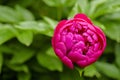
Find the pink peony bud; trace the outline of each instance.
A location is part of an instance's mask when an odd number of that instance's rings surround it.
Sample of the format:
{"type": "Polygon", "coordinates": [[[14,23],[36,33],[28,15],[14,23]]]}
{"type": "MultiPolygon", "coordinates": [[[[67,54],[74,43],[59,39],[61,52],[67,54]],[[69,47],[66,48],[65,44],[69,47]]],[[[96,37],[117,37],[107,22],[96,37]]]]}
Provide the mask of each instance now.
{"type": "Polygon", "coordinates": [[[102,30],[96,26],[93,25],[93,24],[88,17],[84,14],[78,14],[72,19],[68,20],[64,20],[60,21],[55,30],[54,33],[52,40],[52,45],[54,50],[56,54],[65,65],[72,69],[74,68],[74,64],[76,64],[80,67],[82,68],[87,66],[93,63],[100,57],[104,50],[106,45],[106,38],[102,30]]]}

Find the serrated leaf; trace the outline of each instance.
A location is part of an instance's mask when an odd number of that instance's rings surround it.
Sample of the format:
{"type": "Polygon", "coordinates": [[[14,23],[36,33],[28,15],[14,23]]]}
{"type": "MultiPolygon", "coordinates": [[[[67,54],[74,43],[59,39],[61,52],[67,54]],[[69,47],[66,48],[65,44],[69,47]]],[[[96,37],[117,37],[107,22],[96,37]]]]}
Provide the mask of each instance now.
{"type": "Polygon", "coordinates": [[[17,37],[17,38],[19,41],[27,46],[28,46],[32,43],[33,39],[33,32],[31,31],[20,30],[16,37],[17,37]]]}
{"type": "Polygon", "coordinates": [[[62,70],[62,65],[61,61],[57,58],[46,54],[44,53],[38,53],[36,56],[37,59],[39,64],[44,67],[52,71],[53,71],[57,70],[61,72],[62,70]]]}
{"type": "Polygon", "coordinates": [[[117,64],[119,67],[120,69],[120,44],[118,43],[116,43],[115,50],[115,60],[117,64]]]}
{"type": "Polygon", "coordinates": [[[13,30],[12,26],[8,25],[6,25],[0,24],[0,45],[4,43],[9,40],[15,36],[13,30]]]}
{"type": "Polygon", "coordinates": [[[71,70],[67,68],[64,68],[63,72],[61,73],[60,74],[60,80],[83,80],[82,76],[81,78],[78,71],[74,69],[75,70],[71,70]]]}
{"type": "Polygon", "coordinates": [[[104,30],[104,31],[108,37],[112,39],[118,41],[116,42],[120,42],[120,30],[119,32],[120,28],[120,23],[118,22],[104,22],[106,30],[104,30]]]}
{"type": "Polygon", "coordinates": [[[19,72],[17,75],[18,80],[30,80],[31,75],[30,74],[30,73],[19,72]]]}
{"type": "Polygon", "coordinates": [[[94,65],[90,65],[90,66],[84,68],[84,76],[91,77],[96,76],[98,79],[101,75],[100,74],[97,70],[94,65]]]}
{"type": "Polygon", "coordinates": [[[12,8],[5,6],[0,6],[0,22],[4,22],[15,23],[19,21],[18,17],[17,17],[16,13],[12,8]]]}
{"type": "Polygon", "coordinates": [[[0,72],[1,74],[3,63],[3,55],[1,51],[0,53],[0,72]]]}
{"type": "Polygon", "coordinates": [[[15,5],[16,13],[21,21],[29,21],[34,20],[34,17],[32,13],[26,9],[21,7],[22,6],[17,5],[16,7],[15,5]]]}
{"type": "MultiPolygon", "coordinates": [[[[21,64],[27,61],[34,56],[34,51],[32,50],[21,46],[19,49],[16,49],[12,52],[14,53],[12,59],[10,61],[11,64],[21,64]]],[[[18,44],[18,46],[19,46],[19,45],[18,44]]]]}
{"type": "Polygon", "coordinates": [[[107,76],[111,78],[118,79],[120,78],[120,76],[119,78],[120,73],[119,69],[113,64],[111,64],[103,62],[96,62],[95,65],[98,70],[102,72],[100,73],[102,73],[107,76]]]}

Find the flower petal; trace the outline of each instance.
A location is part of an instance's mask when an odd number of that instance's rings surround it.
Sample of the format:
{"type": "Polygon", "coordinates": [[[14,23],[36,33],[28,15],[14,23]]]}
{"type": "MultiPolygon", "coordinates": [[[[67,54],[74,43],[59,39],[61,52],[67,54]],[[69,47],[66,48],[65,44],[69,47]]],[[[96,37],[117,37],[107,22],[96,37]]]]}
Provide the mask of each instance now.
{"type": "Polygon", "coordinates": [[[74,67],[72,61],[67,57],[65,56],[61,59],[64,64],[70,68],[73,69],[74,67]]]}
{"type": "Polygon", "coordinates": [[[83,13],[79,13],[75,15],[74,18],[79,18],[83,19],[89,23],[92,24],[91,20],[84,14],[83,13]]]}

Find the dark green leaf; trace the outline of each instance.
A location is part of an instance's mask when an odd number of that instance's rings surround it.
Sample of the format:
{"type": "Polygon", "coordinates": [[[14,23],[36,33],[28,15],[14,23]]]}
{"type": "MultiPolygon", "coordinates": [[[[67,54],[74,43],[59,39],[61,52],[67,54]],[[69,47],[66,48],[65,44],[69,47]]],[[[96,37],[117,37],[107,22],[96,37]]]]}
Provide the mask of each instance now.
{"type": "Polygon", "coordinates": [[[115,41],[111,40],[112,39],[107,38],[107,45],[105,49],[104,53],[107,53],[109,55],[111,53],[115,54],[114,53],[114,49],[116,48],[112,46],[115,46],[115,41]]]}
{"type": "Polygon", "coordinates": [[[115,55],[116,59],[115,57],[116,60],[115,60],[117,64],[119,67],[120,69],[120,44],[118,43],[116,43],[115,50],[115,55]]]}
{"type": "Polygon", "coordinates": [[[59,7],[64,6],[71,6],[78,0],[43,0],[48,6],[57,7],[58,7],[61,6],[59,7]]]}
{"type": "Polygon", "coordinates": [[[120,77],[120,72],[118,68],[113,64],[111,64],[103,62],[96,62],[95,64],[96,68],[100,71],[105,75],[111,78],[118,79],[120,78],[119,75],[120,77]]]}
{"type": "Polygon", "coordinates": [[[22,72],[22,71],[26,73],[30,73],[29,72],[28,66],[27,66],[24,64],[19,65],[15,64],[11,64],[7,62],[6,65],[11,69],[18,72],[22,72]]]}
{"type": "Polygon", "coordinates": [[[38,61],[40,65],[52,71],[56,70],[61,71],[62,71],[62,65],[61,61],[57,58],[46,54],[41,52],[36,55],[38,61]]]}
{"type": "Polygon", "coordinates": [[[0,74],[2,70],[3,60],[3,56],[1,51],[0,54],[0,74]]]}
{"type": "Polygon", "coordinates": [[[18,80],[30,80],[31,75],[30,74],[30,73],[19,72],[17,78],[18,76],[18,80]]]}
{"type": "Polygon", "coordinates": [[[79,72],[78,71],[74,69],[75,70],[71,70],[67,68],[64,68],[63,72],[61,73],[60,74],[60,80],[83,80],[82,76],[81,78],[79,72]]]}
{"type": "MultiPolygon", "coordinates": [[[[31,49],[26,48],[21,46],[20,48],[15,50],[15,48],[13,54],[14,52],[14,54],[11,60],[10,61],[11,64],[21,64],[25,62],[34,56],[34,51],[31,49]]],[[[18,44],[18,46],[19,46],[19,45],[18,44]]]]}

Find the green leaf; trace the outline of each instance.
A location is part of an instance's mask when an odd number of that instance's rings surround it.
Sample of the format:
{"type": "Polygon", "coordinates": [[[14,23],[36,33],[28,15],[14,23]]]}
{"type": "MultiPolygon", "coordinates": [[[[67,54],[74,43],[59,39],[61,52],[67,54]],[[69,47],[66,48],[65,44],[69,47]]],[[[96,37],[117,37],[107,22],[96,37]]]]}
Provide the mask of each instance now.
{"type": "Polygon", "coordinates": [[[13,52],[13,50],[11,49],[9,49],[11,48],[6,45],[1,45],[0,47],[0,51],[7,54],[12,54],[13,52]]]}
{"type": "Polygon", "coordinates": [[[41,52],[36,55],[36,56],[39,64],[44,67],[52,71],[57,70],[61,72],[62,70],[62,65],[61,61],[57,58],[46,54],[41,52]]]}
{"type": "Polygon", "coordinates": [[[43,17],[43,18],[48,24],[49,26],[50,24],[50,28],[54,30],[58,22],[52,19],[47,17],[43,17]]]}
{"type": "Polygon", "coordinates": [[[78,0],[43,0],[45,4],[46,3],[48,6],[54,7],[58,7],[61,6],[59,7],[64,6],[71,6],[78,0]]]}
{"type": "Polygon", "coordinates": [[[81,12],[81,8],[79,4],[76,2],[76,3],[72,9],[68,17],[68,19],[73,18],[74,15],[81,12]]]}
{"type": "Polygon", "coordinates": [[[84,76],[91,77],[97,76],[95,77],[99,78],[101,76],[100,73],[99,73],[94,65],[90,65],[90,66],[84,68],[84,76]]]}
{"type": "Polygon", "coordinates": [[[116,12],[111,14],[107,14],[104,16],[102,17],[105,18],[108,20],[120,20],[120,14],[119,16],[120,12],[120,11],[118,12],[116,12]]]}
{"type": "Polygon", "coordinates": [[[30,80],[31,75],[30,74],[30,73],[19,72],[17,76],[18,80],[30,80]]]}
{"type": "MultiPolygon", "coordinates": [[[[34,56],[34,51],[31,49],[26,48],[21,46],[21,47],[18,48],[20,49],[14,49],[14,53],[13,51],[14,54],[11,60],[10,61],[11,64],[21,64],[27,61],[34,56]]],[[[16,47],[19,46],[18,44],[16,47]]]]}
{"type": "MultiPolygon", "coordinates": [[[[25,21],[20,23],[18,24],[20,25],[15,25],[14,27],[18,29],[25,30],[33,31],[34,33],[38,33],[46,35],[51,37],[53,34],[53,29],[51,29],[49,24],[43,21],[36,22],[34,21],[25,21]]],[[[52,27],[53,27],[53,26],[52,25],[52,27]]]]}
{"type": "Polygon", "coordinates": [[[119,75],[120,77],[120,72],[118,68],[113,64],[111,64],[103,62],[96,62],[95,65],[98,70],[102,72],[100,73],[102,73],[107,76],[111,78],[118,79],[120,78],[119,75]]]}
{"type": "Polygon", "coordinates": [[[92,20],[95,26],[99,27],[104,30],[106,29],[104,25],[104,24],[101,23],[97,21],[92,20]]]}
{"type": "Polygon", "coordinates": [[[18,31],[18,32],[17,36],[16,36],[19,41],[27,46],[28,46],[32,43],[33,39],[33,32],[31,31],[22,30],[18,31]]]}
{"type": "Polygon", "coordinates": [[[90,6],[88,15],[91,16],[89,15],[94,15],[97,8],[101,5],[107,1],[108,0],[93,0],[90,2],[90,6]]]}
{"type": "Polygon", "coordinates": [[[29,7],[31,5],[33,5],[31,4],[35,1],[31,0],[17,0],[17,2],[16,0],[14,4],[13,1],[11,1],[11,5],[13,3],[13,5],[19,4],[21,6],[25,7],[29,7]]]}
{"type": "Polygon", "coordinates": [[[22,6],[17,5],[16,7],[15,5],[16,13],[21,21],[29,21],[34,20],[34,17],[32,13],[26,9],[21,7],[22,6]]]}
{"type": "Polygon", "coordinates": [[[104,53],[107,53],[109,55],[111,53],[115,54],[114,53],[115,47],[112,46],[115,46],[115,42],[112,40],[108,38],[107,39],[107,45],[105,49],[104,53]]]}
{"type": "Polygon", "coordinates": [[[13,30],[12,26],[10,25],[6,25],[0,24],[0,45],[4,43],[9,40],[15,36],[13,30]]]}
{"type": "Polygon", "coordinates": [[[3,56],[1,52],[0,53],[0,74],[2,72],[2,68],[3,62],[3,56]]]}
{"type": "Polygon", "coordinates": [[[81,11],[82,13],[86,13],[86,15],[89,7],[88,0],[77,0],[77,2],[80,6],[81,11]]]}
{"type": "Polygon", "coordinates": [[[0,22],[4,22],[15,23],[19,21],[18,16],[17,16],[15,11],[11,8],[6,6],[0,6],[0,22]]]}
{"type": "Polygon", "coordinates": [[[58,57],[55,55],[55,53],[52,47],[50,47],[46,52],[46,54],[54,57],[58,57]]]}
{"type": "Polygon", "coordinates": [[[21,22],[17,25],[14,25],[15,28],[23,30],[30,30],[33,31],[31,30],[35,31],[33,30],[38,31],[42,28],[40,27],[39,27],[38,23],[34,21],[23,21],[25,22],[21,22]]]}
{"type": "Polygon", "coordinates": [[[110,1],[106,0],[108,1],[102,5],[98,8],[97,9],[95,12],[95,14],[91,15],[91,18],[94,19],[100,16],[107,14],[118,12],[120,11],[120,6],[119,8],[120,2],[120,0],[115,0],[117,1],[112,0],[108,0],[110,1]]]}
{"type": "Polygon", "coordinates": [[[72,70],[68,69],[69,68],[64,68],[63,72],[61,73],[60,74],[60,80],[83,80],[82,76],[81,78],[79,74],[79,73],[76,69],[72,70]]]}
{"type": "Polygon", "coordinates": [[[120,69],[120,44],[118,43],[116,43],[115,50],[115,58],[116,56],[115,60],[117,64],[119,67],[120,69]]]}
{"type": "Polygon", "coordinates": [[[116,42],[120,42],[120,30],[119,32],[120,28],[119,25],[120,27],[120,23],[118,22],[104,22],[104,23],[106,27],[106,29],[104,31],[108,37],[112,39],[118,41],[116,42]]]}
{"type": "Polygon", "coordinates": [[[30,73],[29,72],[28,66],[27,66],[24,64],[19,65],[15,64],[11,64],[8,62],[6,63],[7,67],[8,67],[13,70],[18,72],[22,72],[22,71],[26,73],[30,73]]]}

